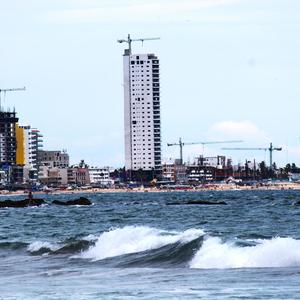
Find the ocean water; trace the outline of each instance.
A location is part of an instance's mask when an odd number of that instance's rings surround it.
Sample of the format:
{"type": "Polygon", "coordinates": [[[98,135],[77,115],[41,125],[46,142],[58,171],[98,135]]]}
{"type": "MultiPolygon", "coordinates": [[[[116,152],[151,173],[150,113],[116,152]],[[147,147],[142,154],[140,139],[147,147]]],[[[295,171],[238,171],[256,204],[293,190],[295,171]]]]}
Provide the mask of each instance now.
{"type": "MultiPolygon", "coordinates": [[[[221,191],[154,193],[109,193],[85,194],[93,203],[92,207],[72,206],[65,207],[50,205],[44,205],[40,207],[0,209],[0,299],[300,299],[300,205],[294,205],[300,198],[300,191],[285,190],[281,191],[221,191]],[[224,201],[229,205],[187,205],[183,203],[188,200],[224,201]]],[[[65,200],[74,198],[78,195],[48,195],[43,198],[50,202],[55,199],[65,200]]],[[[1,196],[0,201],[8,197],[1,196]]]]}

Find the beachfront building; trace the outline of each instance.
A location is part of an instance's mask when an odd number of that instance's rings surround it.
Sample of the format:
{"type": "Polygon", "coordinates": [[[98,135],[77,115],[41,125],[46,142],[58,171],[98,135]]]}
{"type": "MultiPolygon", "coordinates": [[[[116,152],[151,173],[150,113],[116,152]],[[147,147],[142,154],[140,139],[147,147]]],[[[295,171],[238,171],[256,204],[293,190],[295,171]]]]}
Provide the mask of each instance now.
{"type": "Polygon", "coordinates": [[[17,142],[17,165],[23,165],[24,180],[25,182],[30,181],[36,181],[38,178],[39,167],[38,158],[38,151],[42,150],[43,144],[43,136],[38,129],[32,128],[28,125],[24,126],[20,126],[18,125],[16,130],[17,142]]]}
{"type": "Polygon", "coordinates": [[[183,163],[182,165],[181,160],[169,160],[163,163],[162,166],[162,176],[164,181],[169,181],[179,183],[186,183],[187,179],[186,172],[187,174],[187,168],[183,163]]]}
{"type": "Polygon", "coordinates": [[[68,182],[68,168],[49,167],[47,166],[40,166],[39,171],[39,179],[40,183],[45,185],[49,187],[56,187],[67,186],[68,182]]]}
{"type": "Polygon", "coordinates": [[[113,181],[110,177],[110,168],[108,167],[98,168],[100,167],[90,167],[89,170],[90,183],[93,185],[110,186],[114,184],[114,179],[113,181]]]}
{"type": "Polygon", "coordinates": [[[142,170],[157,174],[161,173],[161,128],[160,105],[160,80],[159,61],[158,57],[153,54],[131,54],[130,49],[125,49],[123,58],[124,76],[124,114],[125,136],[125,166],[126,170],[138,171],[142,170]]]}
{"type": "Polygon", "coordinates": [[[15,111],[11,112],[7,112],[1,111],[0,114],[0,167],[5,169],[12,165],[16,164],[16,130],[18,119],[15,111]]]}
{"type": "Polygon", "coordinates": [[[38,159],[39,165],[43,166],[47,166],[51,168],[57,167],[58,168],[68,168],[69,166],[69,154],[65,151],[67,150],[59,151],[52,151],[40,150],[42,151],[38,151],[38,159]]]}
{"type": "Polygon", "coordinates": [[[55,150],[57,151],[39,150],[38,153],[39,177],[39,181],[43,184],[50,186],[63,186],[68,184],[68,178],[69,156],[65,150],[61,151],[55,150]]]}
{"type": "Polygon", "coordinates": [[[15,180],[18,182],[23,182],[23,168],[16,165],[17,161],[16,153],[17,145],[16,132],[18,119],[15,111],[0,111],[0,160],[1,182],[3,184],[10,184],[15,182],[15,180]]]}
{"type": "Polygon", "coordinates": [[[72,165],[72,166],[68,168],[68,174],[67,172],[68,179],[68,183],[69,185],[78,186],[85,186],[90,184],[89,166],[86,164],[84,160],[81,160],[79,164],[77,165],[72,165]]]}
{"type": "Polygon", "coordinates": [[[220,168],[225,168],[226,166],[226,157],[224,156],[206,157],[205,157],[202,155],[195,159],[196,161],[196,165],[201,166],[211,167],[220,168]]]}

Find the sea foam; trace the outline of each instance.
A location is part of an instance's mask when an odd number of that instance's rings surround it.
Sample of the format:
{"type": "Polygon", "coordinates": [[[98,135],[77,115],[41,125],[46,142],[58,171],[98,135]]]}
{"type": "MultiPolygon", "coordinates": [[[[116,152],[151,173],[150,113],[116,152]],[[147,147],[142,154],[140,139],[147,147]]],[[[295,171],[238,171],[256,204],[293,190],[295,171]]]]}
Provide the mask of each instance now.
{"type": "Polygon", "coordinates": [[[36,241],[31,243],[30,243],[27,248],[28,251],[33,253],[36,252],[40,251],[42,249],[49,249],[50,251],[54,251],[60,248],[59,247],[59,246],[55,244],[50,243],[48,242],[36,241]]]}
{"type": "Polygon", "coordinates": [[[270,240],[259,240],[256,246],[239,247],[231,243],[222,243],[221,239],[213,237],[207,237],[202,246],[195,255],[190,264],[190,268],[204,268],[202,269],[217,268],[223,269],[230,268],[248,268],[271,267],[289,267],[300,266],[300,241],[292,238],[282,238],[278,237],[270,240]]]}
{"type": "Polygon", "coordinates": [[[101,260],[106,258],[118,256],[126,254],[142,252],[143,251],[160,248],[166,245],[178,242],[186,243],[195,239],[203,235],[204,231],[197,229],[192,229],[179,233],[169,232],[145,226],[128,226],[116,229],[102,233],[98,238],[94,246],[92,246],[86,251],[81,254],[81,257],[96,260],[101,260]]]}

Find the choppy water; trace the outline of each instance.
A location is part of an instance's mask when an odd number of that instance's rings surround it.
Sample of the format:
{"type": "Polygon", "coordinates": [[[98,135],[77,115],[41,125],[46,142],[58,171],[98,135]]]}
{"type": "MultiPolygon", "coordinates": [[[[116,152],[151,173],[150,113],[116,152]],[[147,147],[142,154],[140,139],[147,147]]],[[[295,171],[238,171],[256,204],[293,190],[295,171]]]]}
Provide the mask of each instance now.
{"type": "MultiPolygon", "coordinates": [[[[40,207],[0,209],[0,299],[217,299],[299,299],[300,287],[300,207],[294,204],[300,200],[300,191],[237,191],[215,192],[207,192],[90,194],[86,195],[95,204],[90,207],[66,207],[47,205],[40,207]],[[167,205],[171,203],[182,203],[187,200],[199,200],[224,201],[229,204],[225,206],[189,205],[167,205]]],[[[44,197],[50,201],[56,199],[62,200],[74,198],[78,195],[53,195],[44,197]]]]}

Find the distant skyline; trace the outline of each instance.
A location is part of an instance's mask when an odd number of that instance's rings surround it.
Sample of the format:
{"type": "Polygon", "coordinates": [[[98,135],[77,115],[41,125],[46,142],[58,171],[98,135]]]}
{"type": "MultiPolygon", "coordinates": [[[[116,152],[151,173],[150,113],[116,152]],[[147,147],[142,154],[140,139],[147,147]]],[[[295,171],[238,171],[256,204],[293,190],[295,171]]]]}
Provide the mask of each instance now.
{"type": "MultiPolygon", "coordinates": [[[[177,142],[180,136],[184,142],[235,140],[245,140],[237,147],[267,147],[270,142],[284,150],[280,153],[274,153],[274,161],[282,166],[289,162],[300,165],[300,135],[297,122],[300,109],[300,54],[300,41],[298,37],[300,30],[300,2],[296,0],[155,0],[149,1],[107,0],[12,0],[8,1],[0,0],[0,88],[27,87],[25,92],[7,93],[4,107],[15,107],[21,124],[28,124],[39,129],[44,136],[44,148],[48,150],[67,149],[73,164],[84,158],[89,165],[124,167],[123,100],[123,71],[122,56],[125,45],[117,43],[117,39],[126,38],[129,32],[133,38],[154,37],[160,36],[161,40],[133,44],[133,53],[154,53],[160,56],[162,148],[163,158],[178,158],[180,150],[176,147],[167,147],[167,143],[177,142]]],[[[233,144],[205,146],[204,155],[225,155],[233,158],[235,164],[246,159],[268,160],[268,153],[256,152],[223,151],[221,147],[233,147],[233,144]]],[[[202,145],[184,147],[184,159],[192,161],[193,157],[202,154],[202,145]]]]}

